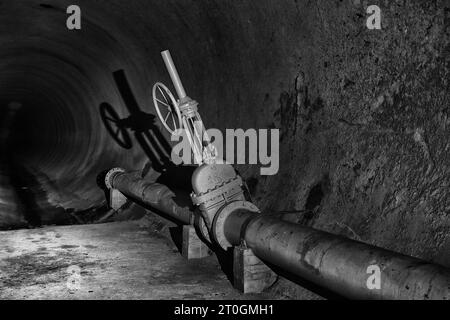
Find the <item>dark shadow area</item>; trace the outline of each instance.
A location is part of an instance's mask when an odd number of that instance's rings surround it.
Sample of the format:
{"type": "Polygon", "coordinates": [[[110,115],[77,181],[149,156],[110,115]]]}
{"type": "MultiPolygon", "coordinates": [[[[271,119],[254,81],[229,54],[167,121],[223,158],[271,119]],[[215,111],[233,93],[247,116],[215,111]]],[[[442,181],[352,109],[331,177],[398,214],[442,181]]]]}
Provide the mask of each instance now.
{"type": "Polygon", "coordinates": [[[154,170],[161,173],[167,167],[171,164],[170,159],[171,147],[156,124],[156,116],[152,114],[146,113],[141,110],[134,96],[129,83],[123,70],[118,70],[113,73],[113,77],[127,109],[130,114],[128,117],[117,122],[118,129],[129,129],[133,132],[135,137],[142,149],[148,157],[154,170]]]}
{"type": "Polygon", "coordinates": [[[330,183],[328,175],[325,175],[320,181],[310,188],[310,189],[304,208],[301,212],[302,213],[298,218],[298,223],[302,225],[308,226],[312,226],[317,218],[321,211],[322,203],[324,199],[329,191],[330,187],[330,183]]]}
{"type": "Polygon", "coordinates": [[[126,123],[126,119],[120,119],[118,115],[114,109],[110,104],[106,103],[101,103],[99,110],[100,114],[106,129],[111,136],[115,141],[118,144],[123,148],[128,149],[132,147],[131,139],[127,131],[126,123]]]}
{"type": "Polygon", "coordinates": [[[305,205],[305,210],[311,211],[316,209],[321,204],[324,193],[322,189],[322,185],[320,183],[311,188],[305,205]]]}
{"type": "Polygon", "coordinates": [[[38,177],[44,175],[37,169],[28,167],[23,163],[21,158],[16,157],[16,152],[28,144],[27,136],[23,134],[24,129],[31,124],[24,113],[27,109],[18,103],[13,102],[8,105],[8,112],[3,118],[1,132],[1,146],[3,155],[1,158],[3,169],[8,177],[10,186],[14,193],[18,212],[22,215],[28,227],[35,228],[50,223],[59,225],[77,223],[71,212],[60,207],[55,206],[49,203],[47,193],[38,177]]]}
{"type": "Polygon", "coordinates": [[[99,173],[96,178],[96,183],[99,188],[104,192],[105,198],[106,199],[110,198],[109,197],[109,192],[107,187],[105,183],[105,180],[106,176],[110,169],[106,169],[108,170],[104,170],[99,173]]]}
{"type": "Polygon", "coordinates": [[[170,227],[169,230],[170,236],[179,253],[181,254],[182,252],[183,231],[183,227],[182,225],[178,225],[174,227],[170,227]]]}
{"type": "Polygon", "coordinates": [[[229,249],[225,251],[220,247],[218,245],[214,244],[212,249],[213,251],[216,255],[222,271],[223,271],[230,283],[234,284],[233,265],[234,259],[233,248],[229,248],[229,249]]]}
{"type": "Polygon", "coordinates": [[[122,147],[126,149],[132,148],[132,142],[128,130],[132,131],[135,139],[148,158],[150,162],[143,171],[143,177],[151,169],[161,174],[157,181],[172,188],[185,189],[190,190],[191,186],[190,180],[195,166],[176,166],[171,161],[171,146],[164,136],[157,124],[157,117],[152,114],[144,112],[140,109],[129,83],[123,70],[113,71],[113,77],[126,107],[129,113],[128,117],[121,119],[111,105],[105,102],[100,105],[99,110],[102,119],[106,129],[116,142],[122,147]]]}
{"type": "Polygon", "coordinates": [[[8,177],[10,185],[14,191],[16,198],[16,202],[18,210],[23,216],[26,222],[29,227],[37,227],[41,226],[41,216],[35,193],[33,189],[37,187],[38,183],[34,175],[30,174],[27,169],[16,160],[13,155],[16,143],[17,143],[13,128],[14,124],[17,120],[17,114],[23,106],[19,103],[13,102],[8,104],[7,108],[4,108],[5,112],[2,116],[2,121],[0,124],[0,142],[2,155],[1,159],[3,169],[8,177]]]}
{"type": "Polygon", "coordinates": [[[41,217],[42,213],[38,204],[37,197],[34,190],[40,186],[33,174],[29,173],[27,169],[12,159],[9,159],[8,164],[10,181],[11,185],[15,191],[18,200],[17,202],[19,210],[23,215],[29,227],[40,227],[42,224],[41,217]]]}

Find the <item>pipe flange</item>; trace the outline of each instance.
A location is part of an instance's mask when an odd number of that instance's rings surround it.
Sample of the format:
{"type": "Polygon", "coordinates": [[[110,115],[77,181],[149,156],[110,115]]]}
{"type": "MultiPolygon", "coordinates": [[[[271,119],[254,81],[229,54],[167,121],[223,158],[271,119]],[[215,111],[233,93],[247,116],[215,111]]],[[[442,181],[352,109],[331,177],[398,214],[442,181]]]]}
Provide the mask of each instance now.
{"type": "Polygon", "coordinates": [[[113,188],[112,183],[112,179],[115,174],[120,173],[124,173],[125,171],[124,169],[120,168],[114,168],[110,170],[109,170],[106,175],[105,178],[105,184],[108,189],[112,189],[113,188]]]}
{"type": "Polygon", "coordinates": [[[247,201],[239,200],[238,201],[234,201],[230,203],[219,209],[217,213],[214,218],[212,226],[212,233],[215,241],[225,250],[230,247],[233,245],[226,239],[224,229],[225,222],[229,215],[236,210],[243,209],[252,212],[256,213],[260,213],[259,208],[252,203],[247,201]]]}

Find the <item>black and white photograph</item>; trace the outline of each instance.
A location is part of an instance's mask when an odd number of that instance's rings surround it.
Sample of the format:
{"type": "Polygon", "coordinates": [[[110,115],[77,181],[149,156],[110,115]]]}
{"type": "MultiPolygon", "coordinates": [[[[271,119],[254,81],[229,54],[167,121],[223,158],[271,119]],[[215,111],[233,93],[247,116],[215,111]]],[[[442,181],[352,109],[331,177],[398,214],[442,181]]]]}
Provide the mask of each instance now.
{"type": "Polygon", "coordinates": [[[173,319],[275,317],[285,311],[292,316],[305,304],[314,300],[316,309],[326,309],[327,301],[370,300],[450,300],[450,0],[0,0],[0,303],[50,301],[144,300],[173,319]]]}

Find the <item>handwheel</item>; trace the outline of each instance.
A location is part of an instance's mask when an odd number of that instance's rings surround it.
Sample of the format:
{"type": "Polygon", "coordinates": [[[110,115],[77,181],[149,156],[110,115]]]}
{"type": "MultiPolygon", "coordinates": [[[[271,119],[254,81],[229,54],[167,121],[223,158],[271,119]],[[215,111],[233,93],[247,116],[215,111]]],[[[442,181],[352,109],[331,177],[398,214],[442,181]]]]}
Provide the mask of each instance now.
{"type": "Polygon", "coordinates": [[[112,106],[107,103],[102,103],[100,106],[100,114],[103,122],[107,131],[120,146],[126,149],[130,149],[132,147],[132,143],[129,135],[126,129],[120,123],[120,119],[118,115],[112,106]]]}
{"type": "Polygon", "coordinates": [[[153,102],[159,118],[164,126],[170,133],[171,135],[178,134],[178,130],[181,129],[182,123],[181,116],[176,99],[174,97],[168,88],[162,83],[158,82],[153,87],[153,102]]]}

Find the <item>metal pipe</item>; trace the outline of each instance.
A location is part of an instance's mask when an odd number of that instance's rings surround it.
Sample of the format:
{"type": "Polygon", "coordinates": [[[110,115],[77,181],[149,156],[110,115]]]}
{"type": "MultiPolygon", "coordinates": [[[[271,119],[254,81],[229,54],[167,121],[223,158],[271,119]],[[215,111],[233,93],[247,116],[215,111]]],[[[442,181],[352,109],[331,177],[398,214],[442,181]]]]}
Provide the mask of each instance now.
{"type": "Polygon", "coordinates": [[[161,52],[161,54],[167,69],[170,75],[172,81],[177,93],[180,100],[186,97],[187,96],[181,81],[178,73],[171,56],[170,52],[168,50],[164,50],[166,51],[161,52]]]}
{"type": "MultiPolygon", "coordinates": [[[[388,250],[283,220],[275,215],[255,213],[238,206],[240,209],[233,210],[216,221],[213,229],[222,230],[227,242],[235,247],[243,242],[260,258],[292,274],[328,289],[348,298],[357,299],[450,299],[450,270],[438,265],[388,250]],[[379,287],[373,285],[370,280],[379,277],[379,287]]],[[[164,185],[146,181],[138,175],[121,171],[112,171],[107,180],[109,187],[116,189],[131,199],[161,211],[176,220],[185,224],[193,224],[192,204],[189,195],[177,191],[177,195],[164,185]]],[[[220,218],[220,213],[216,216],[220,218]]]]}
{"type": "Polygon", "coordinates": [[[224,225],[224,232],[228,241],[234,245],[238,245],[243,239],[248,247],[260,258],[289,272],[302,278],[329,289],[345,297],[356,299],[450,299],[450,269],[415,258],[346,238],[281,220],[272,216],[256,214],[239,210],[228,217],[224,225]],[[372,272],[378,268],[380,272],[379,289],[372,287],[370,283],[373,278],[372,272]]]}
{"type": "Polygon", "coordinates": [[[166,186],[162,184],[147,181],[134,173],[116,172],[108,179],[111,187],[118,190],[126,196],[142,204],[158,210],[175,220],[184,224],[191,224],[193,221],[192,203],[189,194],[178,190],[175,193],[166,186]]]}

